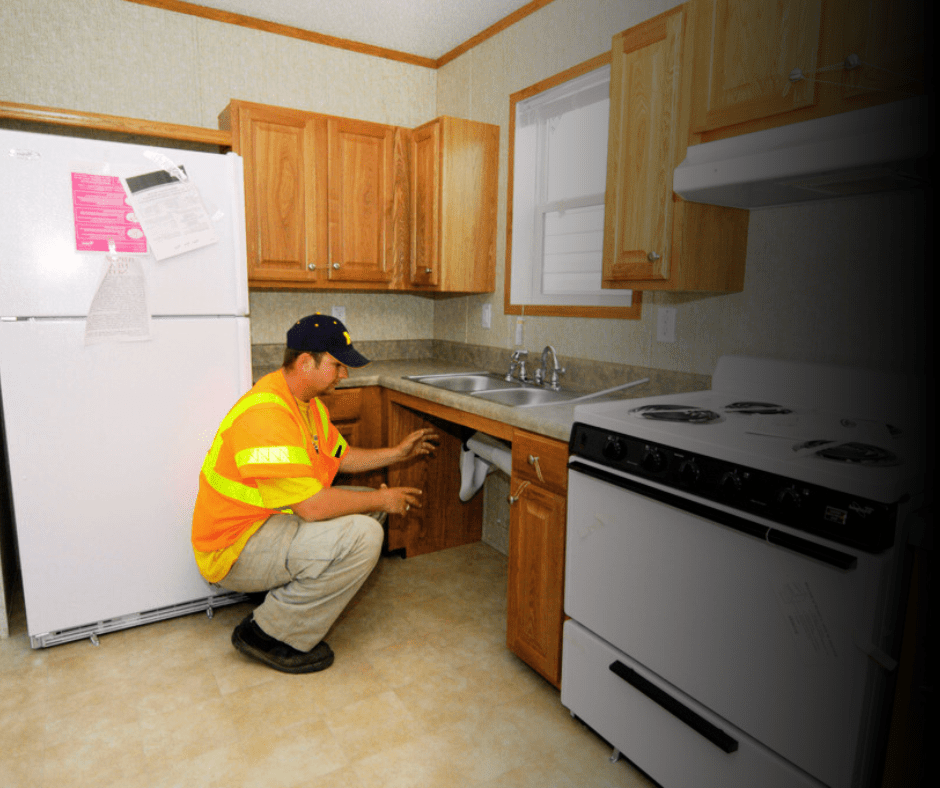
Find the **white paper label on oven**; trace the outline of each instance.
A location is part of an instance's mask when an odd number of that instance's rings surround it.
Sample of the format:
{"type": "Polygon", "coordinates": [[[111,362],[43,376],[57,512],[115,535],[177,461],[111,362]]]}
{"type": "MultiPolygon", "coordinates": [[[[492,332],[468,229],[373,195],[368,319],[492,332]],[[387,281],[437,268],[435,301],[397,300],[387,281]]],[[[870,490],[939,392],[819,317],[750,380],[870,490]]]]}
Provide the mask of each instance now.
{"type": "Polygon", "coordinates": [[[797,646],[807,655],[819,657],[826,656],[837,658],[838,654],[829,625],[808,581],[790,581],[780,584],[775,590],[776,597],[797,646]]]}

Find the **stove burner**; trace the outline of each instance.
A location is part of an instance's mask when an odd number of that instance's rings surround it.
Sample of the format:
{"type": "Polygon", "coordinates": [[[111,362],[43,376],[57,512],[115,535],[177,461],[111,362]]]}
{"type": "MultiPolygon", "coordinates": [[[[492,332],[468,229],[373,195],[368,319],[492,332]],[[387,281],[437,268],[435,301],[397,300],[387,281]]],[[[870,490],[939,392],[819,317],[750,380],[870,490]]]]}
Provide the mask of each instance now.
{"type": "Polygon", "coordinates": [[[902,464],[900,458],[892,452],[877,446],[854,442],[850,442],[822,448],[817,452],[817,456],[828,460],[864,466],[885,467],[902,464]]]}
{"type": "Polygon", "coordinates": [[[734,413],[766,415],[783,415],[793,413],[790,409],[770,403],[743,401],[730,404],[723,409],[727,412],[734,413]]]}
{"type": "Polygon", "coordinates": [[[652,420],[704,424],[721,420],[721,416],[713,411],[693,406],[689,406],[669,404],[644,405],[633,409],[629,412],[641,418],[652,420]]]}
{"type": "Polygon", "coordinates": [[[870,467],[889,467],[901,464],[900,458],[891,451],[874,445],[855,442],[837,443],[827,440],[811,440],[795,445],[793,451],[810,450],[816,447],[820,447],[814,454],[823,459],[835,462],[870,467]]]}

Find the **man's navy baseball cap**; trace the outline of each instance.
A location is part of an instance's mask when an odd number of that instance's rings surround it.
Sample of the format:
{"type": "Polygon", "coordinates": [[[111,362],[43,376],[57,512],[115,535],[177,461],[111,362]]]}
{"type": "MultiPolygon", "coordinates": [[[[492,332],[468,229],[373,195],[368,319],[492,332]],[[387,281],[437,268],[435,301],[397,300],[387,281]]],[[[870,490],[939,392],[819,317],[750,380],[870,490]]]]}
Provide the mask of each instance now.
{"type": "Polygon", "coordinates": [[[298,352],[327,352],[344,365],[355,368],[364,366],[370,362],[353,347],[350,335],[343,323],[331,316],[315,313],[299,320],[287,331],[287,347],[298,352]]]}

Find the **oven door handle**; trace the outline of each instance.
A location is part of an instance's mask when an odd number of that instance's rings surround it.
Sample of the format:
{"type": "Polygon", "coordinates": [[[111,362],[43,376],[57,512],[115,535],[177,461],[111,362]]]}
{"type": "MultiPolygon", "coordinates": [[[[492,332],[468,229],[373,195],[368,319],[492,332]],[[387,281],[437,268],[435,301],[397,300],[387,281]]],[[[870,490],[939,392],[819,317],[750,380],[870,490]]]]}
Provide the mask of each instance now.
{"type": "Polygon", "coordinates": [[[609,665],[609,670],[658,705],[705,738],[711,743],[727,754],[737,751],[739,745],[737,740],[718,727],[618,660],[609,665]]]}
{"type": "Polygon", "coordinates": [[[604,470],[574,460],[569,463],[569,470],[584,474],[694,515],[712,521],[775,545],[846,571],[854,570],[857,565],[857,557],[771,527],[760,524],[667,491],[645,485],[604,470]]]}

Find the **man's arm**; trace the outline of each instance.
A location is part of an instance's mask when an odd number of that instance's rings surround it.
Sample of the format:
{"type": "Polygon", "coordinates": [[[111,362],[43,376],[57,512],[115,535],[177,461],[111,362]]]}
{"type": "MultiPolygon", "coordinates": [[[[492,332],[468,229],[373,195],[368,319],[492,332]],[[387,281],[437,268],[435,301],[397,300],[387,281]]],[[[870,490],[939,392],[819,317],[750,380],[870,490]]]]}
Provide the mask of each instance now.
{"type": "Polygon", "coordinates": [[[291,505],[292,511],[306,521],[321,521],[352,514],[381,511],[403,515],[410,507],[421,508],[421,489],[400,487],[392,489],[383,484],[380,489],[364,491],[333,487],[325,488],[303,501],[291,505]]]}
{"type": "Polygon", "coordinates": [[[416,457],[430,454],[436,446],[438,437],[432,428],[425,428],[412,433],[396,446],[377,449],[367,449],[350,446],[340,460],[339,470],[344,473],[362,473],[416,457]]]}

